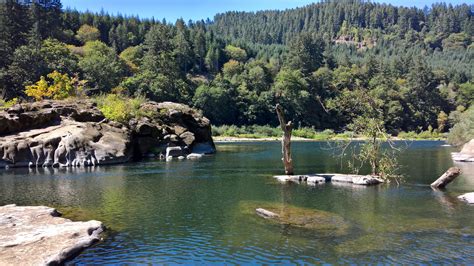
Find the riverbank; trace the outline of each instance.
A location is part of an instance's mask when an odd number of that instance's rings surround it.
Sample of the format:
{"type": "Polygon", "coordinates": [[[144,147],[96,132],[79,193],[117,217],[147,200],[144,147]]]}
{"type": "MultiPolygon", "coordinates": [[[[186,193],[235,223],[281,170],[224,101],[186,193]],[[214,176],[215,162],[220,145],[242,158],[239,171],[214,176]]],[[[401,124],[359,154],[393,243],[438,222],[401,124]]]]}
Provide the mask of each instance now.
{"type": "MultiPolygon", "coordinates": [[[[215,143],[241,142],[268,142],[281,141],[281,137],[244,137],[222,136],[214,136],[213,139],[215,143]]],[[[361,137],[347,138],[339,137],[341,138],[336,137],[327,139],[315,139],[307,138],[292,136],[292,141],[306,142],[329,141],[350,141],[348,140],[362,141],[368,139],[365,137],[361,137]]],[[[445,138],[421,139],[406,139],[397,137],[393,137],[392,140],[397,141],[443,141],[447,139],[445,138]]]]}
{"type": "MultiPolygon", "coordinates": [[[[279,127],[264,126],[258,125],[240,126],[240,127],[233,125],[223,125],[221,126],[212,126],[212,136],[215,141],[224,142],[249,141],[275,141],[280,140],[283,133],[279,127]]],[[[335,132],[334,130],[328,129],[322,131],[318,131],[313,128],[308,127],[294,128],[292,134],[292,140],[299,141],[318,141],[341,140],[365,140],[367,137],[356,135],[352,132],[347,131],[343,132],[335,132]]],[[[417,132],[412,131],[408,132],[399,132],[396,136],[392,136],[391,139],[396,140],[405,140],[409,141],[418,140],[446,140],[446,133],[439,133],[435,130],[430,129],[425,131],[417,132]]]]}

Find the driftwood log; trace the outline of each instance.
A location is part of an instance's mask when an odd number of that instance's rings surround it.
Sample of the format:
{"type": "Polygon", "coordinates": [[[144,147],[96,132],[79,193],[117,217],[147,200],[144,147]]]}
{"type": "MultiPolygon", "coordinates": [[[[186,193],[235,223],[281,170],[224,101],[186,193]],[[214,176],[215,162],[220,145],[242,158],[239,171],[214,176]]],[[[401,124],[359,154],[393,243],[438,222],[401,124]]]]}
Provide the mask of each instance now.
{"type": "Polygon", "coordinates": [[[457,177],[461,174],[461,170],[459,168],[455,167],[451,167],[439,178],[434,182],[431,185],[431,187],[440,189],[444,188],[450,183],[457,177]]]}
{"type": "Polygon", "coordinates": [[[282,146],[282,152],[283,156],[282,160],[284,165],[286,175],[293,175],[294,171],[293,168],[293,164],[291,156],[291,141],[292,127],[292,123],[291,121],[287,122],[286,121],[282,107],[278,104],[276,106],[276,110],[278,117],[280,125],[283,131],[282,146]]]}

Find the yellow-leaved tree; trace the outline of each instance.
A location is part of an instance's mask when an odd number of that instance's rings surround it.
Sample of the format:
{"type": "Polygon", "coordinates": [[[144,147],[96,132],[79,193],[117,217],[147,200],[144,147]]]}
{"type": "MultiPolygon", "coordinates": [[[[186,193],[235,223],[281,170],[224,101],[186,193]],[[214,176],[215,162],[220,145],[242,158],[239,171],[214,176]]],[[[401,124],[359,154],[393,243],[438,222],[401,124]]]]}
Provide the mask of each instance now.
{"type": "Polygon", "coordinates": [[[71,77],[67,74],[62,74],[57,71],[53,71],[53,72],[47,75],[47,78],[51,81],[48,81],[43,75],[35,84],[27,86],[25,90],[26,95],[35,98],[35,100],[39,101],[43,99],[51,99],[60,100],[65,99],[69,97],[77,96],[81,95],[86,81],[81,80],[77,77],[71,77]]]}

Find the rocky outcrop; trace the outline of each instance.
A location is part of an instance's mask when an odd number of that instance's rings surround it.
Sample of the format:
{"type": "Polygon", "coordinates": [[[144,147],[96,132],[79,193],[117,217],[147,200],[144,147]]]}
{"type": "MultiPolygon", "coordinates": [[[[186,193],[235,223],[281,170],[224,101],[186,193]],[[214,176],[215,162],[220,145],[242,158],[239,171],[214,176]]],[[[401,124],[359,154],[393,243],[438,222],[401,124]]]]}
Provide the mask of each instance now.
{"type": "Polygon", "coordinates": [[[130,121],[130,126],[133,130],[136,142],[137,151],[139,155],[149,157],[154,155],[167,158],[185,156],[190,153],[210,154],[215,152],[215,147],[212,138],[210,127],[210,121],[199,112],[185,105],[169,102],[158,103],[154,102],[147,102],[140,107],[144,112],[153,115],[130,121]],[[169,149],[171,147],[179,147],[181,148],[169,149]],[[168,151],[172,150],[171,156],[168,151]]]}
{"type": "Polygon", "coordinates": [[[210,122],[197,111],[185,105],[167,102],[163,103],[147,102],[141,106],[142,111],[148,115],[138,119],[132,119],[127,125],[107,120],[92,101],[82,100],[77,102],[51,101],[44,101],[35,103],[18,105],[0,112],[0,137],[0,161],[0,167],[46,167],[91,166],[109,164],[123,163],[144,157],[185,157],[191,153],[206,154],[215,152],[215,147],[211,135],[210,122]],[[167,149],[180,150],[172,154],[167,154],[167,149]]]}
{"type": "Polygon", "coordinates": [[[100,240],[100,234],[104,231],[104,227],[100,221],[75,222],[59,217],[61,214],[52,208],[42,206],[32,207],[21,207],[13,205],[0,206],[0,265],[58,265],[75,256],[81,251],[100,240]]]}
{"type": "Polygon", "coordinates": [[[474,162],[474,139],[464,145],[462,149],[459,153],[452,153],[452,157],[454,161],[461,162],[474,162]]]}

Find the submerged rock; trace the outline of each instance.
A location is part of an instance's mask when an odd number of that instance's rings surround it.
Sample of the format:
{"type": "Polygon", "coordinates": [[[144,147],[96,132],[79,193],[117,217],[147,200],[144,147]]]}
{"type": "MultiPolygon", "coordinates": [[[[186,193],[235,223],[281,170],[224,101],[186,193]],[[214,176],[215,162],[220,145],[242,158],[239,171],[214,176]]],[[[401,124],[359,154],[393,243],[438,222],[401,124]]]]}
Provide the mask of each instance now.
{"type": "Polygon", "coordinates": [[[103,231],[104,227],[101,222],[97,221],[79,222],[73,222],[67,219],[58,217],[60,214],[55,209],[43,206],[31,207],[21,207],[13,205],[0,206],[0,265],[55,265],[60,264],[77,255],[79,252],[100,240],[100,235],[103,231]]]}
{"type": "Polygon", "coordinates": [[[459,153],[452,153],[452,157],[454,161],[463,162],[474,162],[474,139],[472,139],[472,140],[464,145],[462,149],[459,153]]]}
{"type": "Polygon", "coordinates": [[[320,210],[303,208],[285,204],[278,203],[245,201],[240,203],[241,212],[247,214],[258,217],[263,220],[258,214],[264,214],[266,220],[270,223],[282,225],[295,229],[306,229],[318,232],[318,234],[335,235],[341,235],[346,233],[349,227],[349,225],[343,218],[336,214],[320,210]]]}
{"type": "Polygon", "coordinates": [[[152,154],[163,158],[186,156],[192,151],[196,153],[212,153],[216,151],[212,138],[209,120],[197,111],[185,105],[167,102],[163,103],[147,102],[140,107],[147,116],[139,119],[131,119],[127,125],[107,120],[95,104],[87,100],[73,101],[43,101],[18,105],[0,112],[0,137],[0,162],[0,167],[41,167],[56,166],[60,167],[77,166],[91,166],[107,164],[125,163],[134,159],[145,158],[152,154]],[[171,154],[167,154],[168,147],[175,147],[181,151],[171,154]]]}

